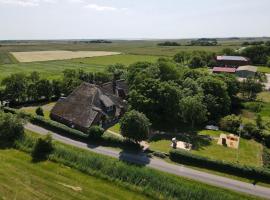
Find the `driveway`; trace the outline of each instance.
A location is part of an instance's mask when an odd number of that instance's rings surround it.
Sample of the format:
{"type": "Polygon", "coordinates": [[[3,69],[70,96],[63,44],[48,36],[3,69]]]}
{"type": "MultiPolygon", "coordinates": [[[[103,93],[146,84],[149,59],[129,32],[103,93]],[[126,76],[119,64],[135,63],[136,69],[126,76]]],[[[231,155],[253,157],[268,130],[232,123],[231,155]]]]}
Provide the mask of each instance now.
{"type": "Polygon", "coordinates": [[[179,176],[202,182],[208,184],[240,192],[265,198],[270,200],[270,188],[268,188],[239,181],[208,173],[192,169],[183,165],[178,165],[169,163],[163,160],[156,158],[149,158],[145,153],[135,154],[118,151],[113,149],[100,146],[89,145],[86,143],[74,140],[71,139],[52,132],[38,126],[29,123],[25,125],[26,130],[27,129],[40,134],[45,135],[49,133],[52,134],[53,139],[57,140],[64,143],[71,145],[94,152],[100,154],[116,158],[122,160],[138,164],[142,164],[148,167],[179,176]]]}

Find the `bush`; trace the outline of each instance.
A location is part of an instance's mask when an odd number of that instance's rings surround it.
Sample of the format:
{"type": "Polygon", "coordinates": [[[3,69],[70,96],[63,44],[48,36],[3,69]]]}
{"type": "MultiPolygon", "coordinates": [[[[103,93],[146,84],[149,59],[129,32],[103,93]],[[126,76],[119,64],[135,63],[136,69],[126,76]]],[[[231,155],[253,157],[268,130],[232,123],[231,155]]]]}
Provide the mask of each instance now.
{"type": "Polygon", "coordinates": [[[47,135],[43,138],[39,138],[36,143],[33,149],[32,153],[32,157],[34,161],[38,161],[45,160],[49,157],[48,156],[53,150],[52,138],[51,135],[47,135]]]}
{"type": "Polygon", "coordinates": [[[270,171],[262,168],[258,168],[246,166],[244,166],[237,164],[229,163],[217,160],[213,160],[208,158],[192,154],[191,153],[179,150],[172,150],[170,153],[170,158],[171,160],[179,163],[186,164],[194,166],[201,167],[208,169],[212,169],[218,171],[224,172],[230,174],[247,178],[263,181],[267,183],[270,183],[270,171]]]}
{"type": "Polygon", "coordinates": [[[9,145],[13,144],[15,140],[23,136],[24,132],[23,121],[18,117],[8,113],[4,113],[0,111],[0,142],[4,144],[0,144],[2,145],[9,145]]]}
{"type": "Polygon", "coordinates": [[[87,133],[88,133],[88,135],[89,139],[94,138],[101,138],[104,133],[104,129],[102,127],[98,126],[94,126],[90,127],[87,133]]]}
{"type": "Polygon", "coordinates": [[[263,165],[265,168],[269,168],[270,170],[270,149],[269,149],[265,147],[263,149],[263,153],[262,157],[263,161],[263,165]]]}
{"type": "Polygon", "coordinates": [[[44,116],[44,113],[42,107],[38,107],[35,112],[36,112],[36,114],[40,116],[44,116]]]}
{"type": "Polygon", "coordinates": [[[263,104],[259,102],[248,102],[250,103],[245,103],[244,108],[248,109],[250,111],[258,113],[262,110],[263,106],[263,104]]]}
{"type": "Polygon", "coordinates": [[[233,133],[237,133],[239,129],[241,122],[241,121],[240,117],[237,116],[233,114],[234,115],[229,115],[225,117],[220,120],[220,126],[221,130],[222,130],[233,133]]]}
{"type": "Polygon", "coordinates": [[[249,122],[245,124],[244,123],[243,133],[241,134],[242,136],[243,137],[247,139],[255,138],[259,140],[261,140],[261,132],[259,128],[254,124],[250,122],[249,122]]]}

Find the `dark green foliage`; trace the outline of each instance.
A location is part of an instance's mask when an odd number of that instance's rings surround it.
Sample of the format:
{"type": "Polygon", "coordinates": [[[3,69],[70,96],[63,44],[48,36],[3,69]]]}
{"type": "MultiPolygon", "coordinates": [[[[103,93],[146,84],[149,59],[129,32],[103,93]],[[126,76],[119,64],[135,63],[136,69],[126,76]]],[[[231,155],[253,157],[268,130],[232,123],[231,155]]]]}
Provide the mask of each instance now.
{"type": "Polygon", "coordinates": [[[44,113],[42,107],[38,107],[35,112],[36,112],[36,114],[40,116],[44,116],[44,113]]]}
{"type": "Polygon", "coordinates": [[[231,106],[231,100],[228,94],[227,90],[227,86],[225,82],[221,80],[216,77],[210,76],[201,77],[198,81],[204,93],[204,101],[207,107],[207,109],[209,113],[209,119],[216,120],[225,115],[229,113],[231,106]]]}
{"type": "Polygon", "coordinates": [[[259,82],[255,79],[251,78],[247,78],[247,79],[242,82],[241,82],[240,86],[240,90],[244,97],[248,99],[249,100],[255,100],[257,96],[257,94],[263,90],[263,86],[262,83],[259,82]]]}
{"type": "Polygon", "coordinates": [[[185,151],[177,150],[172,150],[170,153],[170,158],[171,160],[182,164],[186,164],[198,167],[201,167],[227,173],[230,174],[243,177],[262,181],[268,183],[270,183],[270,171],[262,168],[257,168],[246,166],[242,166],[238,164],[229,163],[217,160],[213,160],[206,157],[199,156],[185,151]]]}
{"type": "Polygon", "coordinates": [[[31,156],[32,154],[33,161],[39,161],[46,160],[48,157],[51,152],[52,154],[53,148],[52,139],[51,135],[47,135],[43,138],[40,138],[36,141],[36,145],[35,143],[31,156]]]}
{"type": "Polygon", "coordinates": [[[249,122],[245,124],[244,123],[244,127],[241,136],[247,139],[256,138],[254,139],[261,140],[261,130],[254,124],[250,122],[249,122]]]}
{"type": "Polygon", "coordinates": [[[23,122],[20,118],[11,114],[0,111],[0,144],[1,146],[6,145],[6,146],[11,145],[15,142],[15,140],[20,138],[24,135],[24,131],[23,122]]]}
{"type": "Polygon", "coordinates": [[[181,46],[181,44],[176,42],[166,41],[165,42],[159,43],[158,42],[158,46],[181,46]]]}
{"type": "Polygon", "coordinates": [[[253,64],[260,64],[265,65],[267,62],[268,58],[270,55],[270,46],[262,45],[255,45],[257,46],[252,46],[248,47],[243,50],[242,55],[247,57],[250,58],[253,64]]]}
{"type": "Polygon", "coordinates": [[[134,110],[133,110],[126,112],[120,121],[120,126],[121,134],[125,137],[135,141],[136,142],[138,142],[147,139],[148,137],[150,126],[151,124],[149,120],[144,114],[134,110]]]}
{"type": "Polygon", "coordinates": [[[256,113],[259,113],[262,109],[264,106],[261,102],[248,102],[244,104],[244,108],[256,113]]]}
{"type": "Polygon", "coordinates": [[[263,160],[263,166],[266,168],[270,169],[270,149],[266,147],[264,147],[263,150],[262,158],[263,160]]]}
{"type": "Polygon", "coordinates": [[[234,115],[229,115],[221,119],[219,125],[220,123],[220,129],[222,130],[236,134],[238,132],[241,122],[241,121],[240,117],[237,116],[233,114],[234,115]]]}
{"type": "Polygon", "coordinates": [[[98,126],[91,126],[88,131],[87,134],[88,134],[88,138],[91,140],[93,138],[97,138],[95,139],[101,138],[104,132],[104,129],[102,127],[98,126]]]}
{"type": "Polygon", "coordinates": [[[197,55],[194,56],[193,55],[189,61],[188,67],[189,65],[189,67],[194,69],[196,68],[200,68],[206,66],[206,64],[203,59],[203,58],[197,55]]]}

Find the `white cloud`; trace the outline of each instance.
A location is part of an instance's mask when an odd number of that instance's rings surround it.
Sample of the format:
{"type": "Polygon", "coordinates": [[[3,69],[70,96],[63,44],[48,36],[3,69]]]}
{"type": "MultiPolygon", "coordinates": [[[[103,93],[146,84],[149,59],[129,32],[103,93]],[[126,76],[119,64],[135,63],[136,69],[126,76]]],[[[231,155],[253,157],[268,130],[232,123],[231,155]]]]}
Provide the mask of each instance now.
{"type": "Polygon", "coordinates": [[[115,7],[106,6],[102,6],[95,4],[89,4],[84,7],[98,11],[115,11],[119,9],[115,7]]]}
{"type": "Polygon", "coordinates": [[[56,0],[0,0],[0,4],[6,4],[18,6],[28,7],[32,7],[39,6],[41,2],[48,3],[55,3],[58,1],[56,0]]]}

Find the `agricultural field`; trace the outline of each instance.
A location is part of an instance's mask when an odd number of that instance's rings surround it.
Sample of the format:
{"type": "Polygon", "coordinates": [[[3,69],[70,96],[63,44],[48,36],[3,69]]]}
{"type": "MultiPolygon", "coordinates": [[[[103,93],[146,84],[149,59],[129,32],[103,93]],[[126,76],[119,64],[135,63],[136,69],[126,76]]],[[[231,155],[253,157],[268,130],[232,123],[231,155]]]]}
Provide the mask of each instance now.
{"type": "Polygon", "coordinates": [[[41,104],[25,107],[20,108],[20,110],[25,112],[31,114],[35,115],[37,113],[35,112],[38,107],[41,107],[42,108],[44,113],[44,117],[47,119],[50,119],[50,112],[56,103],[57,102],[50,102],[52,103],[41,104]]]}
{"type": "Polygon", "coordinates": [[[54,50],[56,51],[39,51],[19,52],[9,52],[20,62],[35,62],[42,61],[61,60],[65,60],[79,58],[97,57],[104,56],[118,55],[122,53],[117,52],[97,51],[59,51],[54,50]]]}
{"type": "MultiPolygon", "coordinates": [[[[204,156],[212,159],[219,160],[224,160],[222,161],[237,163],[237,154],[238,150],[222,146],[217,144],[220,133],[224,133],[224,131],[209,131],[205,130],[203,131],[199,131],[198,134],[203,135],[207,135],[212,137],[212,140],[199,139],[191,141],[192,144],[195,144],[195,149],[191,150],[191,153],[198,155],[204,156]]],[[[253,140],[247,140],[242,138],[240,139],[239,158],[239,163],[243,165],[249,165],[258,167],[262,167],[262,145],[253,140]]],[[[168,153],[172,148],[170,147],[171,143],[171,139],[176,136],[180,140],[179,136],[175,135],[167,135],[162,137],[157,138],[153,137],[150,141],[150,149],[157,151],[168,153]]]]}
{"type": "Polygon", "coordinates": [[[59,164],[47,161],[39,163],[33,163],[31,160],[31,156],[16,150],[7,149],[5,150],[0,150],[0,158],[1,162],[0,171],[0,199],[9,199],[24,200],[29,199],[33,200],[40,199],[38,200],[47,199],[72,199],[85,200],[90,198],[93,199],[113,199],[134,200],[132,199],[141,200],[146,200],[151,198],[141,195],[140,193],[125,189],[107,180],[103,180],[92,176],[86,175],[78,171],[59,164]]]}
{"type": "Polygon", "coordinates": [[[112,64],[121,63],[127,65],[131,64],[135,62],[144,61],[152,62],[156,61],[159,57],[158,56],[136,55],[115,55],[113,56],[95,57],[89,58],[85,58],[66,60],[52,61],[40,62],[22,63],[10,64],[6,64],[0,65],[0,80],[13,73],[24,73],[28,74],[32,72],[32,71],[36,71],[41,73],[41,77],[52,79],[56,79],[61,77],[63,70],[68,69],[83,69],[88,72],[99,72],[104,70],[108,65],[112,64]]]}

